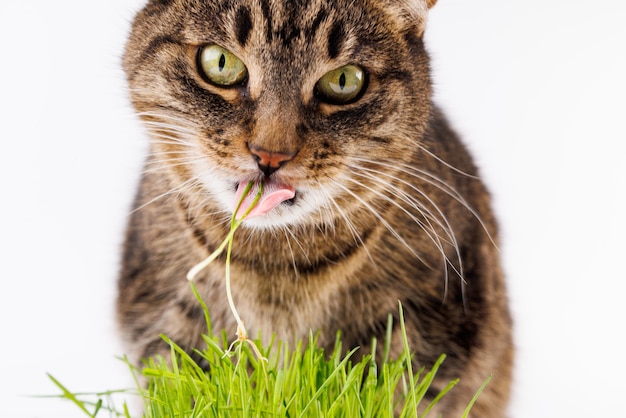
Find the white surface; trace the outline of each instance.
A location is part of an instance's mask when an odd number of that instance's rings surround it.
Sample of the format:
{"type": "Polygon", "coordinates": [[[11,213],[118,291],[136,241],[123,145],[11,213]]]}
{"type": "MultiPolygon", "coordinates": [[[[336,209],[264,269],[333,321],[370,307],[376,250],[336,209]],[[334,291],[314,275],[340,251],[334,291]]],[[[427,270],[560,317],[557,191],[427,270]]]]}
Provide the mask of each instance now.
{"type": "MultiPolygon", "coordinates": [[[[503,248],[519,347],[512,417],[624,416],[621,397],[625,389],[624,333],[626,276],[622,264],[626,231],[624,194],[626,179],[625,125],[626,71],[626,6],[619,0],[582,1],[578,0],[440,0],[431,13],[428,35],[438,99],[475,154],[492,191],[503,230],[503,248]]],[[[44,374],[49,371],[74,391],[96,391],[131,386],[125,366],[115,358],[123,353],[116,335],[113,314],[115,280],[124,225],[140,169],[145,141],[127,106],[119,58],[132,12],[142,3],[138,0],[23,2],[4,0],[0,5],[0,142],[0,397],[5,417],[82,417],[74,406],[58,400],[28,398],[23,395],[57,393],[44,374]]]]}

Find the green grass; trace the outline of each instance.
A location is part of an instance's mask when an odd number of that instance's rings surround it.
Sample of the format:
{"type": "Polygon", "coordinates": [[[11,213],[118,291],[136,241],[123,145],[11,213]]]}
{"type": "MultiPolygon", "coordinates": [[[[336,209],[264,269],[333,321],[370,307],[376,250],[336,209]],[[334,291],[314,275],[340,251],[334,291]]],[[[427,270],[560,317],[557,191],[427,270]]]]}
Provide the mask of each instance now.
{"type": "MultiPolygon", "coordinates": [[[[403,336],[403,353],[397,360],[389,357],[392,323],[390,316],[386,339],[382,348],[374,339],[369,355],[354,357],[359,348],[343,349],[339,333],[332,353],[328,353],[318,346],[316,337],[311,334],[307,342],[298,342],[294,348],[282,341],[273,341],[267,346],[263,346],[259,339],[253,341],[248,337],[243,323],[234,305],[231,293],[229,264],[234,234],[244,218],[237,219],[233,216],[230,233],[216,251],[190,271],[188,275],[192,289],[203,307],[208,327],[204,340],[207,348],[194,351],[194,358],[166,336],[161,337],[170,345],[171,361],[167,362],[160,358],[146,359],[145,367],[138,369],[125,359],[136,379],[137,386],[135,390],[82,394],[73,393],[54,377],[48,376],[62,392],[59,396],[73,402],[86,416],[97,417],[104,415],[132,418],[125,403],[119,410],[112,400],[118,394],[135,394],[143,399],[144,418],[177,417],[240,417],[244,418],[267,417],[303,418],[308,417],[417,417],[418,405],[425,416],[459,381],[453,381],[424,409],[424,397],[445,357],[441,356],[431,369],[413,370],[410,351],[404,326],[402,306],[399,306],[401,331],[403,336]],[[195,275],[220,255],[227,250],[226,277],[227,297],[232,312],[238,324],[236,341],[229,345],[225,332],[219,338],[213,335],[209,313],[193,283],[195,275]],[[373,360],[380,349],[383,360],[378,364],[373,360]],[[211,372],[207,372],[193,358],[201,359],[211,372]]],[[[485,382],[467,408],[463,417],[467,416],[474,402],[487,383],[485,382]]],[[[253,184],[249,184],[234,213],[236,213],[253,184]]],[[[262,184],[254,202],[247,210],[246,215],[258,201],[262,192],[262,184]]]]}
{"type": "MultiPolygon", "coordinates": [[[[49,376],[62,392],[60,397],[70,400],[89,417],[109,416],[132,417],[125,405],[117,410],[110,399],[119,393],[136,394],[143,399],[145,418],[174,417],[374,417],[417,417],[416,407],[424,402],[424,396],[446,356],[441,356],[431,369],[412,370],[410,350],[404,333],[404,352],[400,359],[389,359],[389,337],[383,347],[379,347],[376,341],[372,341],[372,353],[382,349],[383,361],[378,365],[369,354],[358,361],[353,359],[356,348],[344,355],[339,334],[332,353],[327,353],[317,345],[317,339],[312,335],[305,345],[302,341],[292,348],[282,341],[274,341],[264,348],[259,341],[238,341],[231,351],[225,334],[219,338],[208,333],[204,337],[207,347],[194,353],[210,366],[208,373],[187,353],[167,337],[162,337],[171,347],[171,365],[159,358],[148,359],[141,370],[127,363],[136,377],[142,376],[148,386],[137,385],[136,390],[103,392],[99,394],[74,394],[54,378],[49,376]],[[259,357],[249,343],[253,343],[264,358],[259,357]]],[[[453,380],[427,408],[423,416],[459,382],[453,380]]],[[[469,413],[473,400],[463,417],[469,413]]]]}

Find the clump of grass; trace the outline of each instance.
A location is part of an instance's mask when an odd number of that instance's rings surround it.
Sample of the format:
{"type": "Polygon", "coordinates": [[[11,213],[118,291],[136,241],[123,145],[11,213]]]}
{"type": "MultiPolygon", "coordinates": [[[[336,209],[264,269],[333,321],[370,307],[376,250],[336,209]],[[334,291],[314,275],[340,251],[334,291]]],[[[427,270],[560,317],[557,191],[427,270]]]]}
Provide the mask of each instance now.
{"type": "MultiPolygon", "coordinates": [[[[172,359],[168,362],[161,358],[149,358],[141,370],[125,360],[135,375],[144,377],[148,387],[139,386],[133,391],[112,391],[101,394],[74,394],[51,377],[63,393],[61,397],[71,400],[88,416],[97,417],[99,413],[131,418],[125,404],[121,410],[113,408],[109,398],[116,393],[139,393],[143,400],[145,418],[176,417],[290,417],[417,417],[417,406],[424,402],[424,397],[445,357],[442,355],[429,371],[424,368],[416,371],[412,370],[410,350],[404,333],[404,354],[398,359],[389,359],[389,337],[382,348],[373,340],[371,353],[383,349],[383,361],[378,365],[370,353],[358,361],[353,358],[358,347],[344,354],[339,334],[333,352],[328,353],[318,346],[316,337],[311,335],[308,342],[299,342],[294,348],[281,341],[273,341],[264,348],[259,340],[251,341],[256,350],[248,344],[238,344],[232,356],[228,355],[230,347],[224,334],[219,338],[209,333],[203,337],[207,348],[195,351],[192,356],[167,337],[162,337],[170,346],[172,359]],[[264,359],[258,358],[257,349],[264,359]]],[[[424,416],[457,384],[455,379],[425,408],[424,416]]],[[[463,418],[469,413],[470,404],[463,418]]]]}
{"type": "MultiPolygon", "coordinates": [[[[161,337],[170,345],[170,361],[159,358],[146,359],[144,368],[139,369],[124,358],[136,378],[137,390],[109,391],[97,394],[74,394],[49,374],[50,378],[63,393],[59,396],[71,401],[88,416],[94,418],[104,411],[111,416],[132,418],[125,403],[120,411],[112,401],[113,396],[119,394],[138,394],[143,400],[144,418],[179,417],[278,417],[292,418],[297,417],[417,417],[418,405],[425,416],[459,381],[452,381],[425,408],[421,407],[426,393],[446,355],[441,356],[431,369],[413,370],[410,350],[404,326],[402,306],[399,306],[401,328],[403,339],[403,354],[397,359],[389,358],[392,323],[390,316],[380,365],[375,360],[377,351],[381,349],[373,339],[370,354],[355,359],[356,347],[345,353],[338,333],[333,352],[328,353],[318,345],[316,336],[311,334],[306,342],[301,341],[291,348],[286,342],[273,340],[269,345],[263,346],[260,339],[252,340],[248,338],[243,322],[234,305],[230,288],[230,272],[229,265],[234,233],[261,196],[262,185],[253,203],[241,219],[237,219],[233,216],[230,233],[216,251],[190,271],[188,275],[192,289],[204,310],[208,326],[207,334],[203,336],[206,348],[201,350],[197,349],[191,355],[166,336],[161,337]],[[195,276],[226,249],[226,272],[227,297],[232,312],[237,321],[237,340],[230,346],[225,332],[219,337],[213,335],[209,313],[193,282],[195,276]],[[143,376],[148,386],[139,385],[138,376],[143,376]]],[[[474,402],[487,383],[485,382],[467,408],[463,417],[467,417],[474,402]]],[[[239,206],[253,185],[249,184],[234,212],[238,214],[239,206]]]]}

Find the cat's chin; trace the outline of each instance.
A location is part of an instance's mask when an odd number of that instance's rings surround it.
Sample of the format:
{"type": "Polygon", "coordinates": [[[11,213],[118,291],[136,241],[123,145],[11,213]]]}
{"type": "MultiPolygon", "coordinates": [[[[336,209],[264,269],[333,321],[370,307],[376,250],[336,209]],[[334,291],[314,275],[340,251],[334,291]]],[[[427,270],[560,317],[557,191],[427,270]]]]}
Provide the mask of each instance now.
{"type": "Polygon", "coordinates": [[[244,219],[243,224],[245,226],[260,229],[270,229],[286,227],[304,223],[306,214],[302,209],[298,208],[296,202],[298,197],[294,198],[294,203],[284,202],[267,213],[261,216],[253,217],[248,219],[244,219]]]}

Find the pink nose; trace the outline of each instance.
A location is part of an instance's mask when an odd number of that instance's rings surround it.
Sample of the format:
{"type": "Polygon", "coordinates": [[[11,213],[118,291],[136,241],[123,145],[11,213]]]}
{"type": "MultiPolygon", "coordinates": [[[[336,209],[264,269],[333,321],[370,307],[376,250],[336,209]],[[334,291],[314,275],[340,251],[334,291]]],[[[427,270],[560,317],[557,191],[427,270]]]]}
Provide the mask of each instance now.
{"type": "Polygon", "coordinates": [[[254,145],[250,145],[249,148],[260,170],[263,171],[267,177],[276,171],[287,162],[293,159],[296,153],[273,152],[265,150],[260,147],[254,145]]]}

